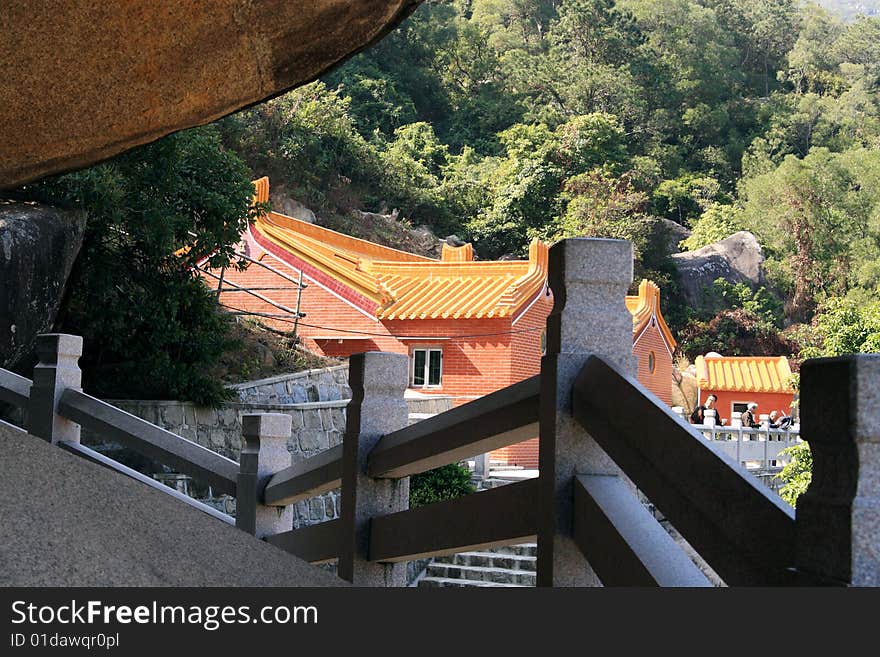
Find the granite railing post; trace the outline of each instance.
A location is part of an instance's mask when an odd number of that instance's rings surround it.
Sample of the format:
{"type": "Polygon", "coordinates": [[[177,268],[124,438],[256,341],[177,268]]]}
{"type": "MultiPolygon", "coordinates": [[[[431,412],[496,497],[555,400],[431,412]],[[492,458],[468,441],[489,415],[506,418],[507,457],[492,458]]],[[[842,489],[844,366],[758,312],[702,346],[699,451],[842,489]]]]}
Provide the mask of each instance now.
{"type": "Polygon", "coordinates": [[[684,408],[680,406],[673,406],[671,409],[680,419],[686,423],[688,422],[685,413],[684,408]]]}
{"type": "Polygon", "coordinates": [[[341,537],[338,576],[358,586],[393,587],[406,586],[406,563],[373,563],[369,559],[370,518],[409,509],[409,478],[393,479],[373,479],[366,474],[368,455],[383,436],[408,425],[408,409],[404,396],[409,374],[409,360],[405,354],[369,352],[352,355],[349,360],[349,384],[352,390],[352,398],[347,408],[346,427],[343,443],[343,464],[341,486],[341,537]]]}
{"type": "Polygon", "coordinates": [[[837,358],[809,359],[801,365],[801,410],[813,461],[812,480],[805,493],[798,498],[796,510],[796,569],[809,578],[807,583],[820,583],[880,587],[880,355],[851,355],[837,358]]]}
{"type": "Polygon", "coordinates": [[[291,456],[287,446],[291,433],[291,416],[279,413],[247,414],[242,416],[242,431],[243,441],[240,458],[240,468],[237,482],[236,517],[236,526],[260,539],[291,530],[293,526],[293,506],[267,506],[261,503],[264,488],[273,475],[291,465],[291,456]]]}
{"type": "Polygon", "coordinates": [[[34,369],[33,382],[30,392],[27,429],[33,435],[44,439],[54,444],[62,441],[76,443],[80,443],[80,425],[57,414],[58,404],[63,393],[67,388],[81,390],[81,371],[78,365],[78,360],[82,354],[83,340],[81,336],[62,334],[42,334],[37,336],[36,351],[39,361],[34,369]]]}
{"type": "Polygon", "coordinates": [[[763,450],[763,467],[765,468],[769,467],[769,442],[771,439],[771,432],[769,414],[760,414],[759,417],[760,428],[756,438],[760,441],[764,441],[763,450]]]}
{"type": "Polygon", "coordinates": [[[480,479],[487,479],[490,475],[490,454],[489,452],[475,456],[475,462],[474,475],[480,479]]]}
{"type": "Polygon", "coordinates": [[[579,238],[563,240],[549,249],[549,284],[554,296],[554,306],[547,320],[547,348],[541,367],[538,528],[537,582],[539,586],[585,586],[602,585],[595,573],[572,538],[573,481],[576,474],[621,474],[619,469],[572,416],[572,386],[589,356],[595,353],[631,376],[636,376],[635,360],[632,354],[632,317],[624,303],[633,272],[632,243],[621,240],[579,238]]]}
{"type": "Polygon", "coordinates": [[[704,426],[715,427],[716,425],[716,416],[717,414],[715,409],[704,409],[704,418],[703,422],[704,426]]]}

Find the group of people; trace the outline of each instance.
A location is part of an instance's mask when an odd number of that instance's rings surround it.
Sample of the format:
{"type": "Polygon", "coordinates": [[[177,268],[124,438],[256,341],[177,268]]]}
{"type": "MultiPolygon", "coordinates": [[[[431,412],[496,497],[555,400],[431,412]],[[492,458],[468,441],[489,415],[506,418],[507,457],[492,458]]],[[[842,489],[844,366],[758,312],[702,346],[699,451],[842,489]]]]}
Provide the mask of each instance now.
{"type": "MultiPolygon", "coordinates": [[[[700,404],[695,408],[690,417],[691,423],[701,425],[705,423],[705,411],[710,409],[715,411],[715,406],[717,399],[716,395],[710,394],[707,398],[705,404],[700,404]]],[[[760,428],[761,424],[758,420],[756,413],[759,405],[755,402],[748,402],[746,410],[741,414],[742,426],[750,428],[760,428]]],[[[792,423],[792,418],[782,411],[772,410],[769,415],[769,428],[782,429],[787,427],[792,423]]],[[[721,420],[722,425],[725,420],[721,420]]]]}

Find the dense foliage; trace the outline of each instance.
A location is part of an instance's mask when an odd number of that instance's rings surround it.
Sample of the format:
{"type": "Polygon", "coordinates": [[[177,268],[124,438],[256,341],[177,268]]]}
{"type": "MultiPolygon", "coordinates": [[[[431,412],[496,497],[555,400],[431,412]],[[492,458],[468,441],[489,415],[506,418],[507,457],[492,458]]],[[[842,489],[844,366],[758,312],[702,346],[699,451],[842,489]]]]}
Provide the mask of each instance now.
{"type": "Polygon", "coordinates": [[[248,170],[238,157],[222,148],[216,129],[208,127],[179,133],[94,167],[25,188],[20,193],[59,205],[86,208],[88,219],[83,245],[67,286],[66,294],[55,329],[84,336],[83,386],[99,396],[183,399],[214,405],[227,395],[214,371],[223,353],[231,347],[229,317],[218,309],[215,296],[191,268],[199,258],[212,253],[211,264],[218,267],[234,261],[233,248],[253,211],[250,207],[253,191],[248,170]]]}
{"type": "Polygon", "coordinates": [[[410,506],[414,508],[437,502],[454,499],[474,492],[475,488],[471,482],[469,469],[459,464],[449,464],[423,473],[413,475],[410,479],[410,506]]]}
{"type": "Polygon", "coordinates": [[[784,467],[778,476],[783,483],[779,490],[780,496],[792,506],[796,506],[797,498],[807,490],[812,478],[812,453],[807,442],[801,442],[782,451],[789,456],[790,460],[784,467]]]}
{"type": "Polygon", "coordinates": [[[649,275],[662,285],[674,331],[684,331],[683,347],[688,354],[712,345],[704,338],[721,325],[716,347],[727,352],[786,349],[795,356],[804,345],[822,345],[823,330],[810,324],[839,298],[868,298],[880,289],[880,101],[880,17],[849,16],[847,21],[813,4],[781,0],[452,0],[426,2],[398,30],[317,82],[222,122],[225,143],[240,152],[256,174],[269,174],[280,191],[312,204],[319,212],[344,212],[353,207],[376,211],[396,209],[411,222],[473,241],[480,258],[525,255],[529,241],[579,235],[630,238],[636,247],[636,276],[649,275]],[[694,250],[744,229],[754,232],[765,250],[767,282],[763,289],[721,295],[705,308],[688,308],[677,297],[664,219],[692,230],[680,247],[694,250]]]}
{"type": "Polygon", "coordinates": [[[880,271],[880,17],[836,16],[816,5],[785,0],[429,0],[389,36],[315,82],[227,118],[214,127],[178,134],[99,166],[24,190],[33,197],[88,207],[91,216],[83,252],[75,271],[57,328],[86,335],[86,384],[100,394],[136,394],[215,401],[223,394],[209,370],[226,347],[224,321],[190,268],[194,256],[216,250],[215,265],[229,260],[231,245],[248,219],[249,176],[271,175],[273,193],[306,202],[322,220],[358,209],[388,213],[472,241],[481,259],[526,255],[530,240],[599,235],[633,240],[637,277],[650,276],[664,289],[664,312],[686,353],[783,353],[798,357],[880,348],[877,298],[880,271]],[[766,285],[756,289],[717,282],[703,307],[690,307],[678,297],[671,251],[704,247],[741,229],[755,233],[765,252],[766,285]],[[686,239],[670,237],[676,228],[692,231],[686,239]]]}

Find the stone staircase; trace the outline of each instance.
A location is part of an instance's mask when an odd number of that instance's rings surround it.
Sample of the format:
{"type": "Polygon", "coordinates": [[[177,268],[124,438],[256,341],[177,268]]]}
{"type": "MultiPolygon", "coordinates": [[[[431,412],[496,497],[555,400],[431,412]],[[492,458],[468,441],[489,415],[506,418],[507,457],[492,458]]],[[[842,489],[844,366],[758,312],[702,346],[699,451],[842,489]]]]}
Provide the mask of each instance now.
{"type": "Polygon", "coordinates": [[[534,587],[536,583],[536,566],[537,544],[514,545],[479,551],[466,552],[435,558],[428,564],[422,577],[414,584],[421,588],[452,587],[534,587]]]}

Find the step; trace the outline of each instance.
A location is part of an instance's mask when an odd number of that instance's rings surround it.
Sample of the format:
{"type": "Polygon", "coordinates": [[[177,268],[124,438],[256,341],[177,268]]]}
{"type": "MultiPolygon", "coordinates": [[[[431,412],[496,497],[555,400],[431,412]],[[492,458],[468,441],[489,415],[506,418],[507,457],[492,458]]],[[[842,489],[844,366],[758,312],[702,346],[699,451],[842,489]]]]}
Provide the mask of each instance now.
{"type": "Polygon", "coordinates": [[[432,563],[427,567],[426,576],[444,579],[459,579],[494,583],[499,584],[514,584],[522,586],[535,586],[536,580],[536,573],[532,571],[475,566],[468,566],[440,563],[432,563]]]}
{"type": "Polygon", "coordinates": [[[528,544],[509,545],[493,548],[492,551],[504,554],[509,554],[527,556],[537,556],[537,543],[526,543],[528,544]]]}
{"type": "Polygon", "coordinates": [[[444,563],[453,565],[504,568],[513,570],[536,571],[536,556],[526,555],[520,555],[487,551],[481,552],[475,551],[473,552],[465,552],[436,558],[434,563],[444,563]]]}
{"type": "Polygon", "coordinates": [[[446,587],[455,588],[478,587],[524,587],[523,585],[511,584],[501,584],[487,581],[469,580],[455,579],[438,577],[424,576],[418,582],[418,588],[433,588],[446,587]]]}

